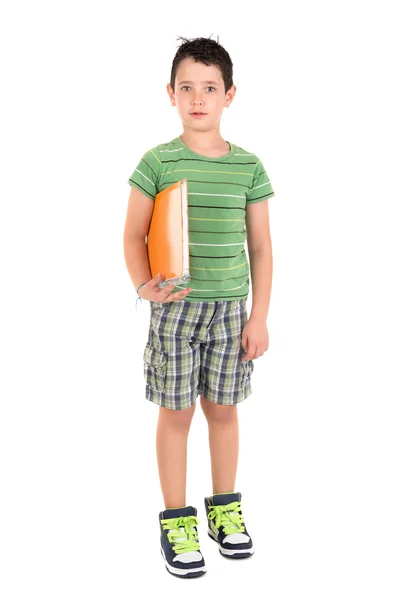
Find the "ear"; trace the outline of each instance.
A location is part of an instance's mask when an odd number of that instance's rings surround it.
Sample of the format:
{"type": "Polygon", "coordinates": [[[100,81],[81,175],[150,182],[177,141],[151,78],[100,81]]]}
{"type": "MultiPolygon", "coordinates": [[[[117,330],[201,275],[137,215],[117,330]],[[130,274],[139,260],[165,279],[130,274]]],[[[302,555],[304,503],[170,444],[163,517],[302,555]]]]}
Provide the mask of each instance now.
{"type": "Polygon", "coordinates": [[[236,89],[237,89],[235,85],[232,85],[230,89],[227,91],[225,99],[225,107],[229,107],[234,98],[236,93],[236,89]]]}
{"type": "Polygon", "coordinates": [[[171,86],[169,82],[166,87],[167,87],[167,92],[169,96],[171,103],[172,106],[176,106],[176,104],[175,95],[171,86]]]}

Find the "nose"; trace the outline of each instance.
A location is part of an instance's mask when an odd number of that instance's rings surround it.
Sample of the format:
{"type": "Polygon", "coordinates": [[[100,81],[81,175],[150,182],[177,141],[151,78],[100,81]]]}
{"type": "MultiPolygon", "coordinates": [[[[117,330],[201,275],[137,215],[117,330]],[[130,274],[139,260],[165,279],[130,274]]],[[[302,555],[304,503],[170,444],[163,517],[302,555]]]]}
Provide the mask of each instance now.
{"type": "Polygon", "coordinates": [[[194,91],[193,93],[192,102],[193,105],[199,105],[203,104],[203,101],[202,94],[203,93],[194,91]]]}

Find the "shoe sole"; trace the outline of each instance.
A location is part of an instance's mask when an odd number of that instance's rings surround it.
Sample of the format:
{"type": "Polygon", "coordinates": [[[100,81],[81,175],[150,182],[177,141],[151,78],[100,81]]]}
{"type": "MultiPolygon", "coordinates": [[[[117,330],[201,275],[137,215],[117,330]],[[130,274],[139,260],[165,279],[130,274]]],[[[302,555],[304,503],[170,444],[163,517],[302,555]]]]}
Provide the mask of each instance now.
{"type": "Polygon", "coordinates": [[[221,546],[218,540],[215,536],[214,532],[208,529],[208,536],[218,545],[220,554],[226,558],[233,559],[239,559],[248,558],[254,555],[254,548],[243,550],[236,550],[226,549],[221,546]]]}
{"type": "Polygon", "coordinates": [[[165,563],[165,566],[168,572],[173,575],[182,578],[192,578],[199,577],[203,575],[207,572],[205,566],[191,569],[181,569],[171,566],[166,559],[165,555],[161,547],[161,553],[165,563]]]}

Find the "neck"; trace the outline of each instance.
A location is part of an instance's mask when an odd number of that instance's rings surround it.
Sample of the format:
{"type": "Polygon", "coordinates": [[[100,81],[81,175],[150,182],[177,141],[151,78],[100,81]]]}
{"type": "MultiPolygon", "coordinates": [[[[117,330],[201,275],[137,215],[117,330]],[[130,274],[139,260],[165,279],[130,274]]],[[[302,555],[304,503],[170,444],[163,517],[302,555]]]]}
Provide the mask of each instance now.
{"type": "Polygon", "coordinates": [[[183,133],[180,136],[182,140],[189,148],[198,150],[199,151],[207,151],[217,149],[229,151],[229,145],[222,137],[219,129],[204,131],[198,131],[184,127],[183,133]]]}

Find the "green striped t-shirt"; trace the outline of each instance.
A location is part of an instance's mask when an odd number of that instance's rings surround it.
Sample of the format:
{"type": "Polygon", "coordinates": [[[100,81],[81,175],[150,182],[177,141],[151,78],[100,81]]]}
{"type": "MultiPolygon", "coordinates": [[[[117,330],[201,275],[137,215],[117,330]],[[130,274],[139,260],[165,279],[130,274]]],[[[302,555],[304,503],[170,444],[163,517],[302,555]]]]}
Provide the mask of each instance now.
{"type": "Polygon", "coordinates": [[[160,144],[145,153],[127,182],[154,200],[157,193],[186,177],[188,185],[189,261],[190,282],[175,287],[172,292],[189,287],[193,289],[184,299],[188,301],[206,302],[246,299],[249,292],[249,277],[250,271],[244,245],[247,237],[245,226],[246,206],[272,197],[274,192],[262,162],[257,156],[230,142],[230,153],[217,158],[200,155],[192,151],[182,141],[178,136],[168,143],[160,144]]]}

